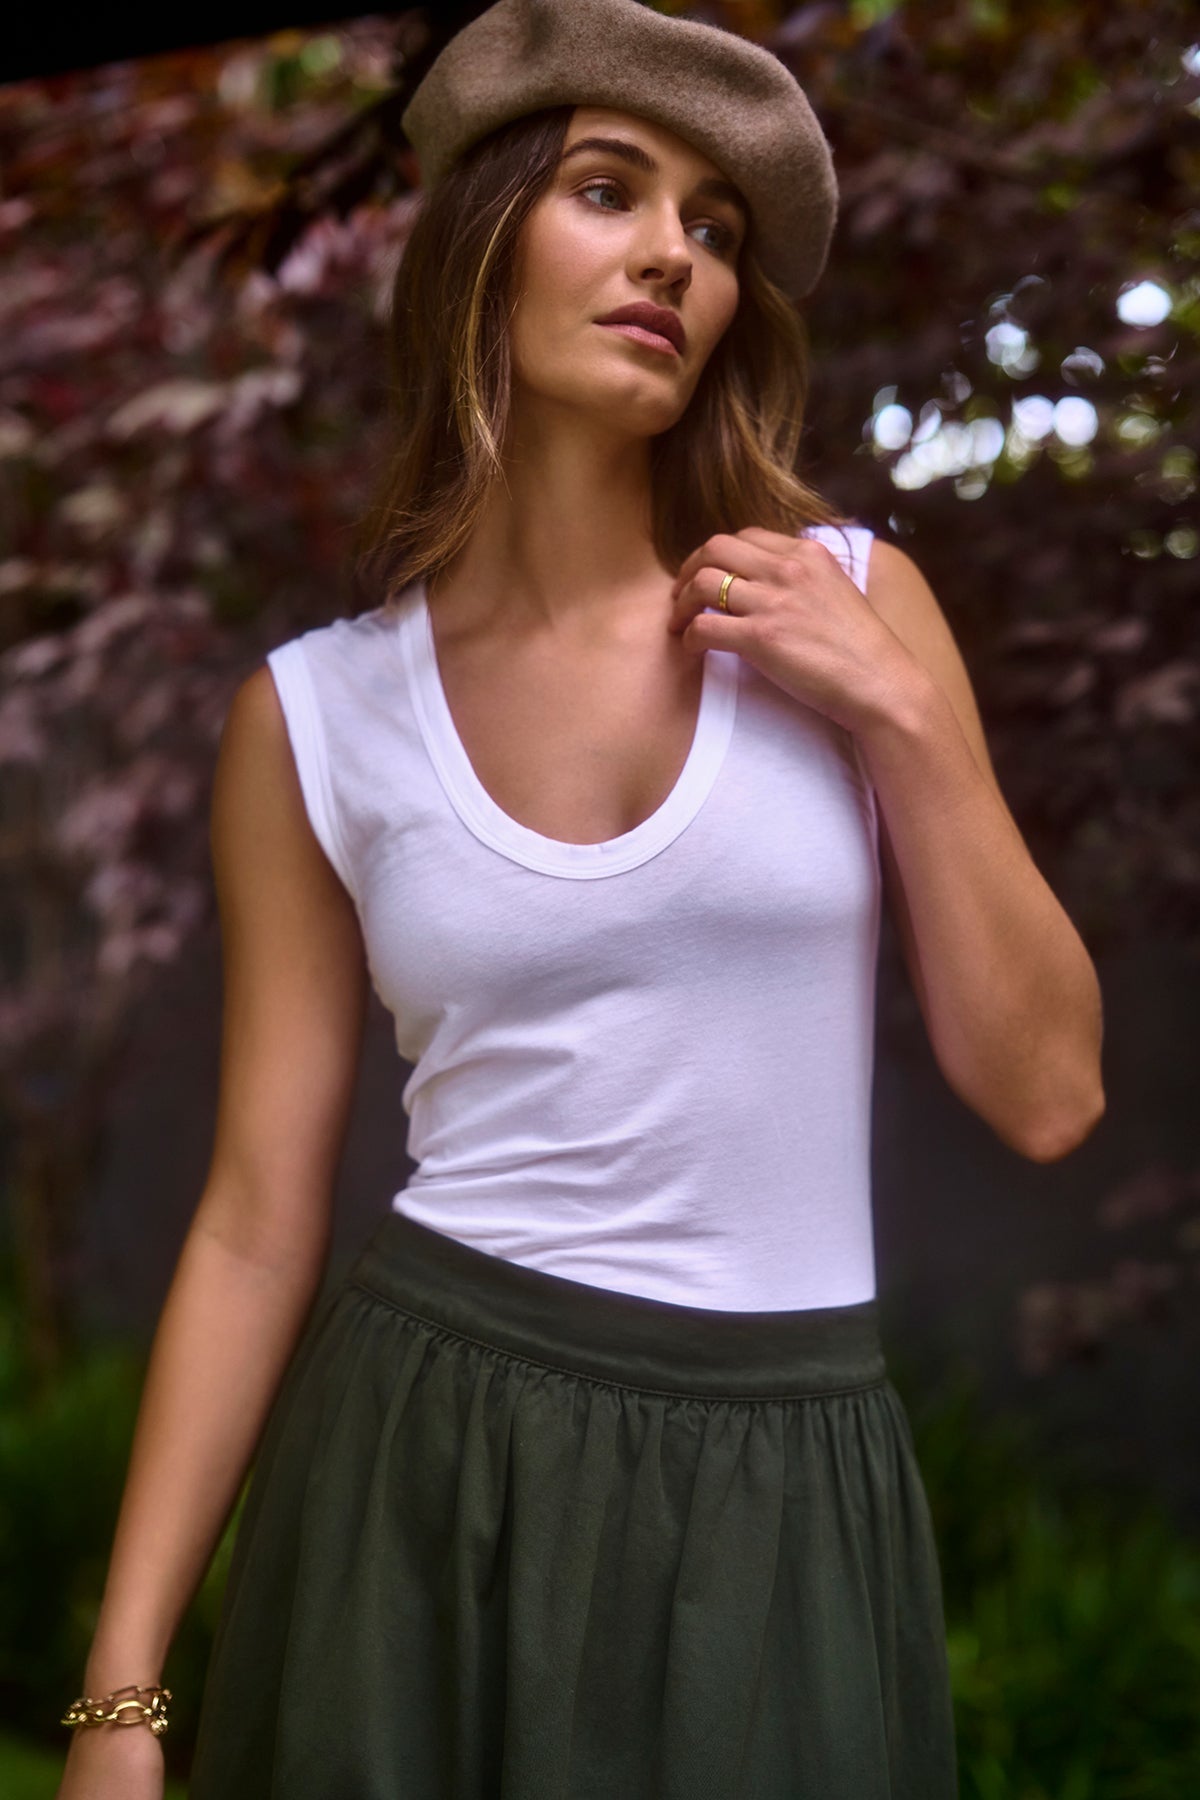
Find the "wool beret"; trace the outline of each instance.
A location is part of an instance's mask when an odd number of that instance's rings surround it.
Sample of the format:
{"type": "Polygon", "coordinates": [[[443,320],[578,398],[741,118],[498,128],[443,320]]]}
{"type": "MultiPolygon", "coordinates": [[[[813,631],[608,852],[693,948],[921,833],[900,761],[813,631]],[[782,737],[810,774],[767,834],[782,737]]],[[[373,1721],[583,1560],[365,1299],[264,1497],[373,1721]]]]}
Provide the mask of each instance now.
{"type": "Polygon", "coordinates": [[[473,143],[504,123],[540,109],[563,104],[606,106],[638,114],[677,133],[706,155],[741,190],[749,207],[765,272],[794,299],[804,298],[815,285],[825,265],[836,219],[838,196],[830,146],[803,90],[781,60],[765,48],[721,27],[667,15],[638,0],[499,0],[449,39],[420,82],[400,120],[429,191],[473,143]]]}

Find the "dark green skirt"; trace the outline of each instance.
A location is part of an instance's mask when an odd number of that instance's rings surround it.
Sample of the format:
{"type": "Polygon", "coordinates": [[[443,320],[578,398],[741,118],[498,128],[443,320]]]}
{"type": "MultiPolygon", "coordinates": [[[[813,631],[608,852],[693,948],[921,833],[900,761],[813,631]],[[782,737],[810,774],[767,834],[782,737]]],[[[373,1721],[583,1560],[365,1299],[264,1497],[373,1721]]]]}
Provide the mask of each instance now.
{"type": "Polygon", "coordinates": [[[491,1256],[390,1212],[306,1326],[275,1402],[252,1470],[202,1700],[190,1800],[868,1800],[950,1800],[958,1793],[941,1583],[931,1518],[903,1403],[886,1375],[875,1302],[813,1310],[729,1313],[611,1292],[491,1256]]]}

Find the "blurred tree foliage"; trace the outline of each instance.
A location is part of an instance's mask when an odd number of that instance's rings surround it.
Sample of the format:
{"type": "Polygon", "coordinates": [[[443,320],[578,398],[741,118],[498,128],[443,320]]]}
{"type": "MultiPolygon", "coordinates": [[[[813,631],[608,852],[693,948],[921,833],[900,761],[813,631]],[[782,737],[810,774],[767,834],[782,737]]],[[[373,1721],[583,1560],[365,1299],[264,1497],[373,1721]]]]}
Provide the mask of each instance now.
{"type": "MultiPolygon", "coordinates": [[[[390,279],[421,196],[398,120],[409,93],[450,32],[481,7],[447,5],[0,89],[0,1110],[8,1140],[24,1307],[36,1366],[49,1378],[68,1338],[75,1207],[95,1158],[134,1003],[213,918],[206,811],[217,740],[234,687],[273,642],[360,605],[348,565],[351,530],[386,451],[381,351],[390,279]]],[[[1195,778],[1200,679],[1196,610],[1197,342],[1200,335],[1200,28],[1183,0],[979,0],[678,6],[763,42],[792,67],[831,137],[843,200],[830,268],[809,305],[815,376],[806,443],[809,475],[861,519],[906,545],[938,593],[972,671],[1002,787],[1032,852],[1095,951],[1152,931],[1200,944],[1200,792],[1195,778]]],[[[895,969],[880,994],[884,1025],[914,1011],[895,969]]],[[[1041,1306],[1039,1355],[1072,1340],[1041,1306]]],[[[1195,1217],[1180,1225],[1181,1255],[1197,1253],[1195,1217]]],[[[1125,1302],[1155,1288],[1126,1280],[1125,1302]]]]}

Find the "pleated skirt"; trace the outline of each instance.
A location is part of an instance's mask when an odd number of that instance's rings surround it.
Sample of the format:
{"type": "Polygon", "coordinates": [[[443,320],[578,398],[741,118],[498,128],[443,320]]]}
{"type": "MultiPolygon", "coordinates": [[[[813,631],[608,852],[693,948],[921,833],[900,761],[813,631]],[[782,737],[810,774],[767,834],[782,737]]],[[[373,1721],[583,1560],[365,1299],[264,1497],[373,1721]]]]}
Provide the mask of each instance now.
{"type": "Polygon", "coordinates": [[[304,1329],[258,1444],[203,1691],[190,1800],[876,1800],[952,1800],[958,1789],[940,1570],[929,1508],[903,1403],[887,1376],[875,1302],[802,1311],[721,1312],[605,1290],[494,1257],[390,1211],[304,1329]]]}

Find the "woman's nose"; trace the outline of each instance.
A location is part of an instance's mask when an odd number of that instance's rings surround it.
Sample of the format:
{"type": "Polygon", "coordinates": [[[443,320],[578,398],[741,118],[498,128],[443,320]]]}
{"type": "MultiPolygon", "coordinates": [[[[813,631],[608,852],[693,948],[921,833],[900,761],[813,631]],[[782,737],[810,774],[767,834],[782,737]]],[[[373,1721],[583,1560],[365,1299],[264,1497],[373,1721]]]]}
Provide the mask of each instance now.
{"type": "Polygon", "coordinates": [[[690,272],[692,265],[692,247],[684,233],[677,216],[674,220],[658,218],[648,224],[639,242],[637,253],[641,260],[642,273],[660,272],[664,277],[673,281],[690,272]]]}

